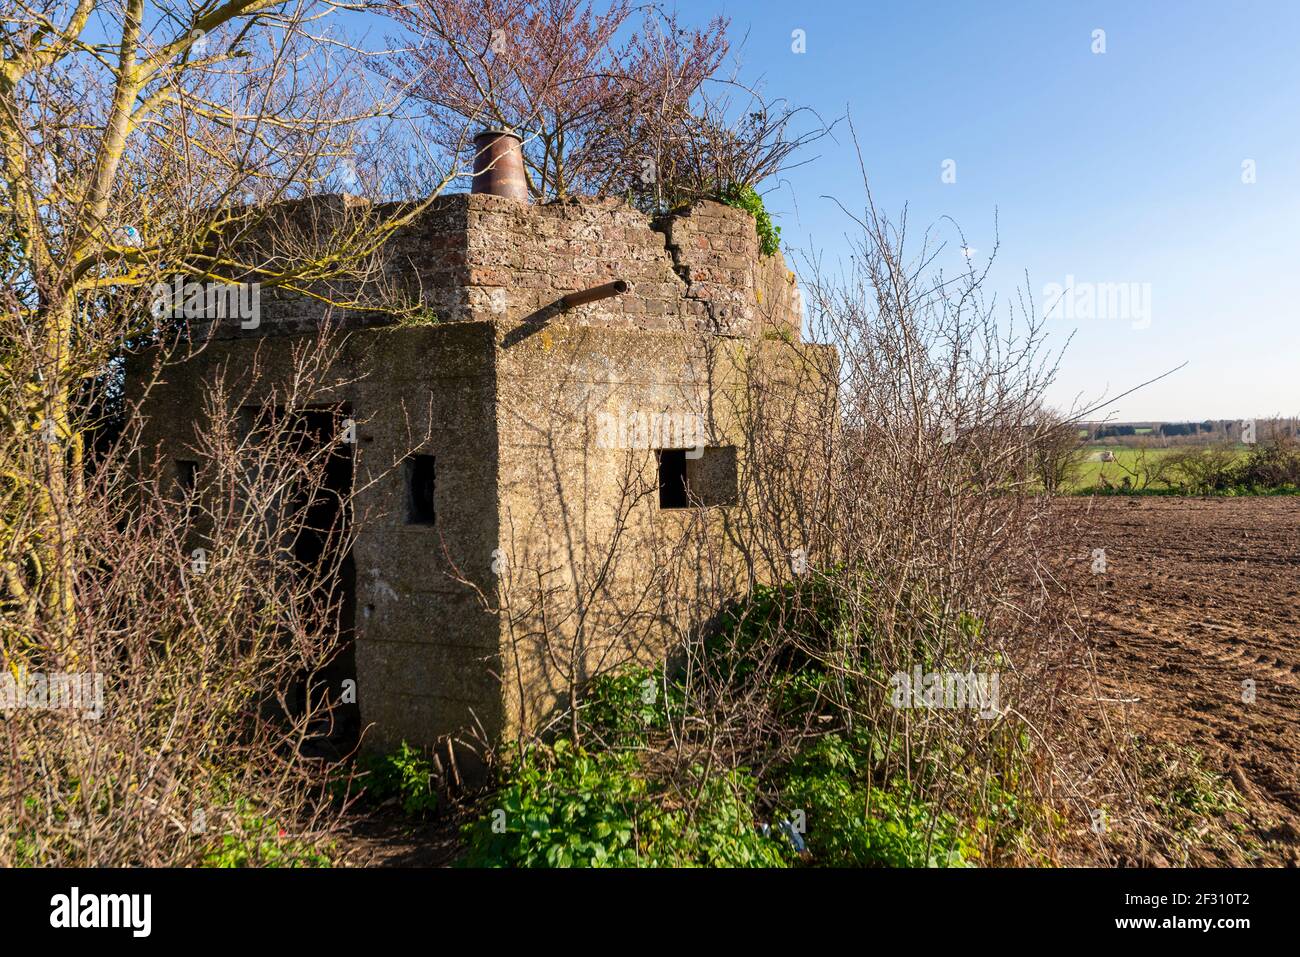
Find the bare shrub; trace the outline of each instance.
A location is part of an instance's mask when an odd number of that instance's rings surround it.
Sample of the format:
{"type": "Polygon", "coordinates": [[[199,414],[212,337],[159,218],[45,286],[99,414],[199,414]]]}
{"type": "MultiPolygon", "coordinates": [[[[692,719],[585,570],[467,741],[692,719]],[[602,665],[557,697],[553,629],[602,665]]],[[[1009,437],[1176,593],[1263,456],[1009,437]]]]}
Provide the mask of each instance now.
{"type": "Polygon", "coordinates": [[[179,477],[142,447],[137,416],[97,463],[69,520],[78,530],[78,626],[74,641],[65,642],[60,619],[37,615],[5,634],[5,668],[25,693],[4,725],[6,766],[0,793],[6,824],[0,834],[0,860],[7,864],[192,865],[226,852],[226,838],[251,863],[314,859],[329,830],[330,807],[321,790],[334,751],[320,746],[338,734],[345,689],[323,683],[346,646],[339,615],[350,540],[351,489],[334,489],[325,473],[347,449],[348,431],[336,409],[311,424],[306,413],[328,399],[333,345],[303,342],[297,346],[289,379],[269,388],[260,369],[230,370],[207,390],[190,476],[179,477]],[[47,706],[39,691],[41,676],[68,672],[101,676],[99,716],[47,706]]]}
{"type": "Polygon", "coordinates": [[[1166,464],[1171,475],[1176,477],[1193,491],[1207,494],[1227,486],[1238,459],[1235,448],[1228,444],[1221,443],[1200,447],[1177,448],[1167,455],[1166,464]]]}
{"type": "Polygon", "coordinates": [[[390,199],[392,188],[420,182],[420,194],[434,196],[456,171],[382,162],[402,135],[356,71],[353,52],[312,33],[324,3],[144,4],[5,4],[0,122],[4,249],[1,264],[0,396],[9,412],[0,428],[0,660],[15,709],[3,728],[6,756],[0,767],[0,863],[191,864],[232,838],[232,854],[260,860],[298,854],[310,859],[323,827],[320,767],[305,758],[308,740],[328,737],[333,705],[309,686],[339,653],[337,574],[348,544],[334,526],[315,527],[323,515],[346,516],[351,493],[321,483],[340,439],[306,408],[328,395],[329,341],[303,348],[269,400],[245,369],[209,391],[207,407],[177,410],[202,423],[190,473],[180,476],[140,445],[142,422],[123,390],[123,366],[132,351],[157,345],[155,373],[204,346],[203,330],[157,311],[159,289],[178,277],[201,285],[239,283],[341,309],[396,308],[373,280],[383,242],[428,201],[386,206],[352,197],[288,203],[329,189],[390,199]],[[103,714],[85,722],[50,706],[48,675],[102,675],[103,714]],[[273,414],[244,421],[240,396],[273,414]]]}
{"type": "Polygon", "coordinates": [[[1069,490],[1077,481],[1088,451],[1080,439],[1078,423],[1044,412],[1035,430],[1036,438],[1030,445],[1029,451],[1033,472],[1045,493],[1054,494],[1069,490]]]}
{"type": "MultiPolygon", "coordinates": [[[[1073,424],[1045,413],[1042,397],[1056,370],[1031,307],[998,315],[982,293],[986,273],[969,264],[955,277],[930,271],[939,250],[928,234],[916,250],[905,249],[906,220],[892,226],[868,201],[848,270],[835,276],[813,260],[803,274],[814,337],[835,346],[839,355],[806,353],[779,377],[755,365],[738,411],[745,428],[748,459],[741,499],[753,583],[770,583],[724,616],[721,631],[691,637],[685,651],[681,724],[670,732],[679,771],[700,766],[753,768],[774,789],[791,759],[831,732],[864,741],[873,785],[923,809],[932,839],[953,817],[974,833],[984,862],[1039,860],[1078,838],[1096,806],[1131,807],[1132,784],[1116,761],[1113,728],[1100,709],[1084,628],[1063,570],[1071,523],[1039,491],[1031,469],[1034,450],[1070,431],[1066,446],[1078,445],[1073,424]],[[949,687],[969,676],[993,693],[924,704],[916,679],[949,687]]],[[[783,806],[780,791],[768,791],[774,814],[783,806]]]]}
{"type": "Polygon", "coordinates": [[[1281,420],[1275,419],[1258,423],[1261,440],[1250,448],[1240,471],[1240,480],[1246,485],[1257,488],[1268,489],[1300,485],[1300,445],[1281,420]]]}
{"type": "Polygon", "coordinates": [[[1169,485],[1169,481],[1172,476],[1172,465],[1171,458],[1155,440],[1146,439],[1136,442],[1132,447],[1132,457],[1129,463],[1117,458],[1115,462],[1118,469],[1124,473],[1124,484],[1133,490],[1143,491],[1169,485]]]}
{"type": "Polygon", "coordinates": [[[609,132],[628,156],[645,157],[641,167],[627,170],[624,181],[614,180],[613,185],[625,189],[636,206],[654,214],[694,200],[723,198],[732,190],[755,187],[811,160],[801,152],[832,130],[811,109],[765,99],[758,91],[731,80],[716,80],[708,84],[687,104],[656,104],[650,112],[631,111],[609,132]],[[654,170],[654,175],[640,175],[642,168],[654,170]]]}

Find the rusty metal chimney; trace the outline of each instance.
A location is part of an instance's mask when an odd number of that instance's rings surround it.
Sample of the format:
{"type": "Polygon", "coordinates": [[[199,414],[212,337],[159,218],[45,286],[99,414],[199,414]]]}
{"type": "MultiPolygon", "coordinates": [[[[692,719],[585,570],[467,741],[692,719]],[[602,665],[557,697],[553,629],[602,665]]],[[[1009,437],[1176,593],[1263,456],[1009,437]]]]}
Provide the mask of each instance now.
{"type": "Polygon", "coordinates": [[[473,193],[484,193],[528,202],[529,195],[525,176],[520,136],[511,129],[486,129],[474,137],[473,193]]]}

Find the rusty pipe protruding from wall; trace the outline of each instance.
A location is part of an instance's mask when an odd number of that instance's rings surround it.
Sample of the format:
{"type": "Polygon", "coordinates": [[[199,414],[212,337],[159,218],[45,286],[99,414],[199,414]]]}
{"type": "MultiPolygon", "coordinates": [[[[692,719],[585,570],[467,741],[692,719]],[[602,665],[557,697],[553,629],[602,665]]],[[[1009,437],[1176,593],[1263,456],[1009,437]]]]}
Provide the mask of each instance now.
{"type": "Polygon", "coordinates": [[[513,130],[498,128],[484,130],[475,136],[472,193],[494,195],[529,202],[529,194],[524,168],[521,138],[513,130]]]}
{"type": "Polygon", "coordinates": [[[616,280],[581,291],[565,295],[559,302],[565,310],[581,305],[613,297],[627,292],[630,287],[629,283],[623,280],[616,280]]]}

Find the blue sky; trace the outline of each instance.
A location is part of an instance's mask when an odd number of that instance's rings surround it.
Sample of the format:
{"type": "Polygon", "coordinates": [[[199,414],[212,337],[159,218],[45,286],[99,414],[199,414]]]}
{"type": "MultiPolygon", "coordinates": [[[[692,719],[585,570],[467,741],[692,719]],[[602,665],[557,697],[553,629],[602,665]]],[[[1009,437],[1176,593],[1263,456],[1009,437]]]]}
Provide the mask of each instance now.
{"type": "MultiPolygon", "coordinates": [[[[1059,313],[1048,321],[1057,344],[1075,330],[1052,401],[1067,406],[1078,396],[1113,395],[1184,362],[1187,368],[1108,409],[1118,419],[1195,419],[1300,414],[1300,271],[1295,262],[1300,221],[1300,3],[1109,3],[789,2],[698,0],[680,7],[691,18],[724,11],[745,41],[741,75],[762,80],[765,94],[815,106],[825,117],[852,111],[878,205],[895,213],[907,202],[912,230],[954,217],[980,261],[993,248],[995,212],[1001,243],[991,285],[1003,294],[1026,282],[1040,302],[1049,283],[1135,283],[1149,291],[1149,326],[1137,315],[1069,320],[1059,313]],[[806,31],[806,53],[791,52],[791,32],[806,31]],[[943,162],[956,163],[956,182],[942,183],[943,162]],[[1105,30],[1105,54],[1092,53],[1096,29],[1105,30]],[[1242,183],[1244,161],[1254,160],[1255,183],[1242,183]]],[[[860,206],[863,191],[848,135],[819,144],[817,161],[794,172],[768,199],[790,244],[839,255],[847,223],[826,194],[860,206]]],[[[946,264],[961,265],[959,243],[952,243],[946,264]]]]}
{"type": "MultiPolygon", "coordinates": [[[[1049,285],[1122,284],[1149,300],[1147,310],[1109,317],[1048,319],[1052,344],[1074,335],[1050,399],[1060,407],[1122,392],[1186,361],[1188,367],[1105,410],[1119,420],[1237,418],[1300,414],[1300,243],[1300,2],[1266,1],[994,2],[808,0],[691,0],[677,4],[684,21],[702,23],[719,12],[731,16],[741,79],[760,83],[765,95],[812,106],[828,119],[851,111],[879,207],[895,215],[907,203],[914,234],[933,224],[955,238],[945,253],[945,269],[962,266],[960,245],[942,217],[956,220],[980,263],[993,250],[996,218],[1000,248],[989,286],[1002,298],[1027,284],[1043,310],[1049,285]],[[792,51],[792,31],[805,31],[806,53],[792,51]],[[955,183],[941,178],[946,159],[955,161],[955,183]],[[1104,30],[1105,53],[1093,53],[1095,30],[1104,30]],[[1245,162],[1252,161],[1255,183],[1242,182],[1245,162]]],[[[815,161],[792,172],[766,196],[787,245],[835,259],[843,254],[849,222],[828,195],[860,208],[863,195],[857,160],[844,126],[814,148],[815,161]]],[[[369,30],[383,34],[385,26],[367,16],[369,30]]]]}

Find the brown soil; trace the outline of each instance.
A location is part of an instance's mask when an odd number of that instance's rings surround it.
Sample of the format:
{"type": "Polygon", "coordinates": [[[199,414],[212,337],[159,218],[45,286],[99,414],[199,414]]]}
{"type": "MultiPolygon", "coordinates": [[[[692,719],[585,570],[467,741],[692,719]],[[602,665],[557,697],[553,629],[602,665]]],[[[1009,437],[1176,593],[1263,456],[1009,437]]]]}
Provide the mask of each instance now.
{"type": "Polygon", "coordinates": [[[1300,497],[1202,499],[1135,497],[1075,500],[1067,507],[1081,509],[1085,591],[1101,686],[1128,720],[1129,730],[1174,755],[1192,748],[1241,795],[1241,810],[1187,834],[1181,844],[1186,863],[1286,865],[1300,863],[1300,497]],[[1105,549],[1105,572],[1093,574],[1093,549],[1105,549]]]}
{"type": "Polygon", "coordinates": [[[357,813],[349,817],[347,830],[339,836],[339,845],[343,851],[340,862],[346,866],[369,867],[452,867],[463,850],[460,838],[460,827],[466,822],[462,814],[442,814],[426,822],[406,817],[394,801],[389,805],[375,811],[357,813]]]}

